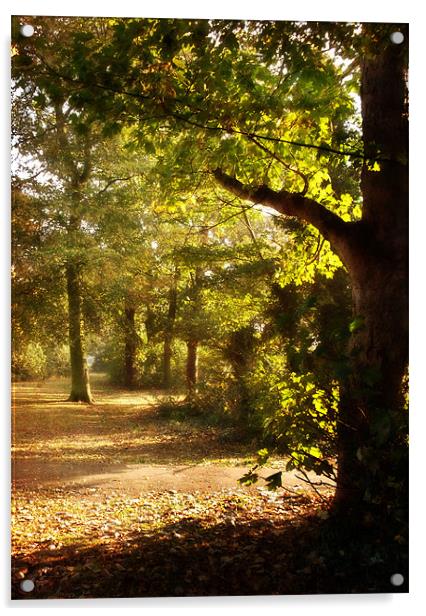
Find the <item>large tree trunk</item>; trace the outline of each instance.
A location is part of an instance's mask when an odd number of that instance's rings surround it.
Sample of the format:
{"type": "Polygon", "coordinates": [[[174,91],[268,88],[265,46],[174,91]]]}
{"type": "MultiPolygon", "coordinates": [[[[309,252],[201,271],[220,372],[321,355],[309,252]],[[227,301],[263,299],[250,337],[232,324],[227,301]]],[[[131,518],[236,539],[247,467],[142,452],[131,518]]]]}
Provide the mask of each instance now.
{"type": "MultiPolygon", "coordinates": [[[[365,57],[362,74],[362,100],[363,134],[366,155],[379,158],[380,171],[373,171],[370,163],[364,164],[362,174],[363,216],[346,261],[351,276],[355,325],[349,352],[349,375],[343,385],[338,427],[338,484],[336,494],[336,506],[345,510],[358,508],[367,501],[385,509],[392,504],[392,498],[404,499],[407,482],[406,439],[407,416],[402,393],[402,383],[408,360],[408,191],[406,81],[405,69],[406,40],[402,48],[382,40],[377,42],[377,49],[365,57]]],[[[374,45],[374,27],[368,33],[374,45]]]]}
{"type": "Polygon", "coordinates": [[[366,511],[372,504],[394,515],[396,507],[406,508],[407,466],[407,420],[401,393],[408,352],[408,156],[407,73],[408,27],[398,26],[406,38],[403,45],[392,44],[389,34],[395,30],[395,25],[368,24],[364,29],[364,40],[369,42],[369,48],[363,51],[362,81],[361,94],[365,161],[362,172],[363,216],[360,222],[346,222],[312,198],[282,190],[276,191],[265,185],[246,187],[240,181],[217,168],[213,174],[221,185],[241,198],[266,205],[287,216],[293,216],[313,225],[319,230],[345,264],[352,282],[354,328],[347,359],[348,376],[342,384],[338,424],[338,481],[335,506],[346,513],[366,511]]]}
{"type": "Polygon", "coordinates": [[[186,378],[187,390],[189,395],[195,392],[196,390],[198,379],[198,341],[194,339],[190,339],[187,343],[187,351],[186,374],[186,378]]]}
{"type": "Polygon", "coordinates": [[[391,505],[391,484],[402,487],[405,482],[407,469],[403,465],[402,456],[405,448],[407,418],[402,392],[402,382],[407,364],[408,311],[406,282],[403,271],[396,269],[402,265],[395,259],[379,264],[377,255],[368,268],[353,269],[351,273],[355,314],[354,325],[359,328],[353,335],[349,352],[348,376],[342,385],[338,422],[338,478],[335,502],[338,509],[355,510],[363,507],[366,502],[374,502],[378,505],[391,505]]]}
{"type": "Polygon", "coordinates": [[[125,323],[124,321],[125,337],[124,364],[124,383],[127,388],[131,389],[135,387],[136,367],[136,356],[138,337],[136,329],[135,320],[136,309],[126,301],[124,311],[125,323]]]}
{"type": "Polygon", "coordinates": [[[80,270],[79,266],[73,262],[69,262],[66,266],[66,273],[68,304],[69,318],[69,340],[71,371],[71,392],[69,397],[69,401],[77,402],[80,401],[88,403],[93,402],[90,388],[88,370],[84,347],[84,338],[82,320],[81,297],[80,270]]]}

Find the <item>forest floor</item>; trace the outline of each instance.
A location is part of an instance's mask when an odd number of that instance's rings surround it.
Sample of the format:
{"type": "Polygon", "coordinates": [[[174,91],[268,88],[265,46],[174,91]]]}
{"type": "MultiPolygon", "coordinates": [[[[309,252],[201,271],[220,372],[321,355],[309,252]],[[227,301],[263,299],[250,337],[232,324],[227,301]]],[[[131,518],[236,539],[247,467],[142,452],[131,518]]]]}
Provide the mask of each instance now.
{"type": "MultiPolygon", "coordinates": [[[[349,580],[346,550],[337,549],[330,555],[329,536],[322,531],[333,489],[323,486],[319,494],[311,490],[295,473],[283,473],[283,489],[271,493],[260,483],[246,488],[237,481],[250,468],[256,449],[253,444],[241,444],[225,429],[170,420],[161,416],[157,407],[165,397],[161,392],[124,391],[108,387],[99,375],[92,384],[96,405],[66,403],[68,381],[56,378],[42,383],[15,384],[13,409],[12,596],[17,599],[234,595],[345,592],[374,592],[376,582],[362,579],[357,587],[349,580]],[[23,580],[32,580],[35,589],[27,593],[20,587],[23,580]],[[330,579],[330,565],[335,571],[330,579]]],[[[275,457],[262,473],[263,477],[285,467],[285,461],[275,457]]]]}

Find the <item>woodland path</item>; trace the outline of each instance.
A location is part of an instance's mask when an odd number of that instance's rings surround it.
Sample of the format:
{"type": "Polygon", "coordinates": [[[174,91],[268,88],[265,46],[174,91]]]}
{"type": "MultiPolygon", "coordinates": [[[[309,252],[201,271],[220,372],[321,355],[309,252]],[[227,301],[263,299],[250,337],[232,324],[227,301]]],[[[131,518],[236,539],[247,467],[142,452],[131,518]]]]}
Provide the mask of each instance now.
{"type": "MultiPolygon", "coordinates": [[[[260,484],[248,487],[241,486],[237,481],[249,468],[256,447],[237,443],[226,430],[170,420],[161,416],[157,408],[165,394],[158,392],[131,392],[108,388],[103,378],[95,375],[93,386],[96,405],[65,403],[69,383],[64,379],[53,379],[40,384],[20,383],[14,387],[13,421],[12,506],[12,597],[19,599],[44,598],[177,596],[235,594],[271,594],[311,590],[329,579],[322,557],[312,546],[312,532],[327,513],[327,501],[333,490],[325,488],[320,498],[292,473],[283,473],[285,489],[270,493],[260,484]],[[306,550],[299,547],[307,541],[312,562],[321,576],[313,582],[307,578],[306,550]],[[30,578],[36,586],[29,595],[20,589],[20,582],[30,578]],[[276,576],[270,576],[270,566],[276,567],[276,576]]],[[[265,476],[283,467],[283,460],[276,459],[261,473],[265,476]]]]}
{"type": "MultiPolygon", "coordinates": [[[[65,402],[68,384],[65,379],[56,379],[41,383],[25,383],[15,385],[13,435],[14,450],[13,477],[15,490],[36,489],[47,487],[61,487],[75,490],[89,489],[100,494],[114,491],[134,497],[145,492],[166,490],[211,492],[225,488],[239,488],[238,480],[249,468],[256,447],[232,442],[226,430],[210,427],[193,426],[162,418],[158,412],[158,404],[168,397],[162,392],[133,392],[108,388],[101,375],[95,375],[93,388],[96,404],[92,405],[65,402]]],[[[296,472],[287,472],[283,474],[284,485],[290,489],[307,487],[296,472]]],[[[276,457],[271,465],[260,473],[265,477],[284,466],[283,461],[276,457]]]]}

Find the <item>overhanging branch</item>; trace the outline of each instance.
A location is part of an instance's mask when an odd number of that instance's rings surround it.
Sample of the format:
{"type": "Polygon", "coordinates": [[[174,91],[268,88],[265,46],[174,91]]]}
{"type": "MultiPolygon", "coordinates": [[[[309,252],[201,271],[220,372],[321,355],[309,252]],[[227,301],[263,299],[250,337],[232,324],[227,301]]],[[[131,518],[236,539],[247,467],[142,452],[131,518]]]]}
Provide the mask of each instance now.
{"type": "Polygon", "coordinates": [[[278,143],[283,143],[295,147],[311,149],[345,157],[373,162],[382,162],[390,159],[382,157],[377,157],[367,156],[361,151],[341,150],[328,146],[302,142],[256,133],[219,125],[212,125],[204,124],[173,111],[167,110],[167,114],[175,119],[192,126],[213,132],[219,132],[244,136],[250,139],[254,139],[278,143]]]}
{"type": "Polygon", "coordinates": [[[316,227],[323,237],[331,243],[335,251],[342,257],[346,251],[350,223],[346,223],[338,216],[316,201],[297,193],[291,193],[285,190],[275,191],[265,185],[249,188],[243,185],[238,179],[225,173],[218,167],[212,174],[220,185],[242,199],[267,206],[286,216],[295,217],[316,227]]]}

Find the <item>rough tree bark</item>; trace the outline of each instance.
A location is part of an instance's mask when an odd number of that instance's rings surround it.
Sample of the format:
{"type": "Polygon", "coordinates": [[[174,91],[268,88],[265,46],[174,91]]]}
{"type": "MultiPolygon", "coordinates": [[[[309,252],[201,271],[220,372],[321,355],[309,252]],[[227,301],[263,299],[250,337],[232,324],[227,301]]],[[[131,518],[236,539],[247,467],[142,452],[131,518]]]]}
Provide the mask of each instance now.
{"type": "Polygon", "coordinates": [[[81,294],[80,271],[79,265],[70,261],[66,266],[67,296],[68,300],[69,322],[69,339],[71,374],[71,392],[68,401],[79,402],[93,403],[90,387],[87,364],[84,346],[84,337],[82,321],[81,294]]]}
{"type": "Polygon", "coordinates": [[[406,417],[402,395],[402,382],[408,361],[408,115],[407,111],[406,64],[407,31],[404,27],[405,45],[399,46],[376,38],[374,26],[365,30],[373,45],[363,60],[361,89],[364,150],[367,157],[380,158],[380,171],[373,171],[367,161],[363,166],[361,184],[363,199],[363,215],[347,265],[351,277],[354,315],[361,318],[360,327],[353,335],[350,345],[350,375],[342,389],[340,414],[337,504],[346,507],[348,502],[355,508],[361,497],[385,502],[391,498],[389,483],[406,485],[408,468],[403,463],[401,468],[396,452],[404,448],[406,417]]]}
{"type": "Polygon", "coordinates": [[[373,503],[385,510],[392,497],[389,485],[406,486],[406,466],[395,453],[404,449],[406,436],[404,430],[406,412],[402,400],[402,382],[408,359],[408,137],[406,67],[407,29],[401,26],[406,42],[401,46],[391,43],[389,38],[372,25],[366,32],[372,43],[363,60],[361,96],[365,160],[362,172],[363,213],[360,222],[348,223],[312,199],[285,191],[274,191],[266,186],[247,188],[235,178],[218,169],[213,173],[220,184],[242,198],[269,206],[284,215],[296,217],[315,226],[329,242],[347,268],[352,284],[353,312],[360,326],[353,331],[348,352],[348,376],[342,384],[338,426],[338,475],[335,505],[338,510],[349,512],[363,511],[367,503],[373,503]],[[380,171],[372,170],[372,160],[379,161],[380,171]]]}

